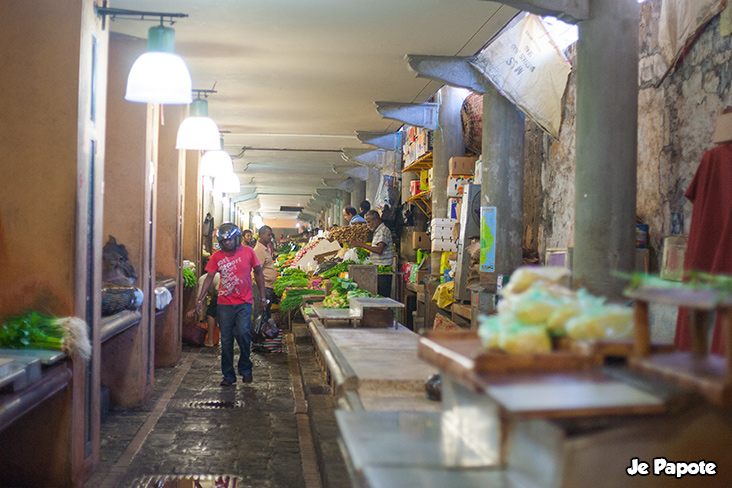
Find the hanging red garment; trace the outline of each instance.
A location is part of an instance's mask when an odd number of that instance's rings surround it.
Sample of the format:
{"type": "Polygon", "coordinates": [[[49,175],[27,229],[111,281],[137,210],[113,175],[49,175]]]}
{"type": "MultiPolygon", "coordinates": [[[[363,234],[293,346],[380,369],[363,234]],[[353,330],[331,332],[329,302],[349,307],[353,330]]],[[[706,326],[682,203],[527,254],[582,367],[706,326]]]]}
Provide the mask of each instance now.
{"type": "MultiPolygon", "coordinates": [[[[732,143],[727,143],[716,147],[706,152],[685,195],[693,204],[690,232],[684,263],[684,270],[694,270],[718,274],[732,274],[732,143]]],[[[688,331],[688,310],[680,307],[674,342],[679,350],[690,350],[690,339],[688,331]]],[[[724,355],[723,346],[721,316],[716,316],[711,347],[712,354],[724,355]]]]}

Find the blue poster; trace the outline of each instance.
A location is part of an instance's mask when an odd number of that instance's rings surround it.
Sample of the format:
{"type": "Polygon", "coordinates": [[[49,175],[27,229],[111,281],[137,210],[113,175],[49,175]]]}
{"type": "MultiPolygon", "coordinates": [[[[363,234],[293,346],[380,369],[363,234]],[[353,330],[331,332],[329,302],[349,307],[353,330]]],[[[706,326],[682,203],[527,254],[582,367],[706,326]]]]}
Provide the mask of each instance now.
{"type": "Polygon", "coordinates": [[[481,242],[480,257],[480,272],[495,272],[495,243],[496,221],[496,207],[480,207],[480,238],[481,242]]]}

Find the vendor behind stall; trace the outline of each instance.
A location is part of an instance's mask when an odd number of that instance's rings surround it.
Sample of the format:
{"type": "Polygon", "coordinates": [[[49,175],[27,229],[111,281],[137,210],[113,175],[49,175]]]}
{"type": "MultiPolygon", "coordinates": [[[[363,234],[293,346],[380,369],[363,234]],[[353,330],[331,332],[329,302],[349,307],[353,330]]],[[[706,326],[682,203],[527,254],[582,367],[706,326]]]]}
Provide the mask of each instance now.
{"type": "MultiPolygon", "coordinates": [[[[349,244],[353,247],[360,247],[370,251],[370,260],[372,264],[382,266],[393,266],[393,255],[391,231],[386,226],[376,210],[369,210],[364,216],[369,227],[373,231],[373,235],[370,246],[360,241],[353,241],[349,244]]],[[[387,279],[379,279],[378,288],[378,294],[387,297],[391,297],[391,278],[387,279]]]]}

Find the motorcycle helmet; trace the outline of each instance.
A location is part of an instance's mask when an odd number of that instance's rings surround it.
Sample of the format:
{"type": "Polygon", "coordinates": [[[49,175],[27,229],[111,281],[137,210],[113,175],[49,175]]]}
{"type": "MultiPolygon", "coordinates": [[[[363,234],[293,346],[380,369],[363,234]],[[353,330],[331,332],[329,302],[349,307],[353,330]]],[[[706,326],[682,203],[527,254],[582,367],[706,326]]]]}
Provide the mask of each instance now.
{"type": "Polygon", "coordinates": [[[220,242],[227,239],[234,238],[236,248],[240,247],[242,240],[242,233],[238,226],[232,223],[228,222],[220,225],[218,228],[216,238],[220,242]]]}

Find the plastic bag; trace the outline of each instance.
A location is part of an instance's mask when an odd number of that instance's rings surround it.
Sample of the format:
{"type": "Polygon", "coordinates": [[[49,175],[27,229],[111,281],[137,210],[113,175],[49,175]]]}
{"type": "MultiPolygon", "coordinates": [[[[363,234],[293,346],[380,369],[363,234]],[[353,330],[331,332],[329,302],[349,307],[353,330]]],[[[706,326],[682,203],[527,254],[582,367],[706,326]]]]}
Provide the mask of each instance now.
{"type": "Polygon", "coordinates": [[[280,330],[273,318],[269,318],[263,313],[257,317],[252,328],[252,338],[253,342],[262,343],[269,339],[275,338],[280,332],[280,330]]]}

